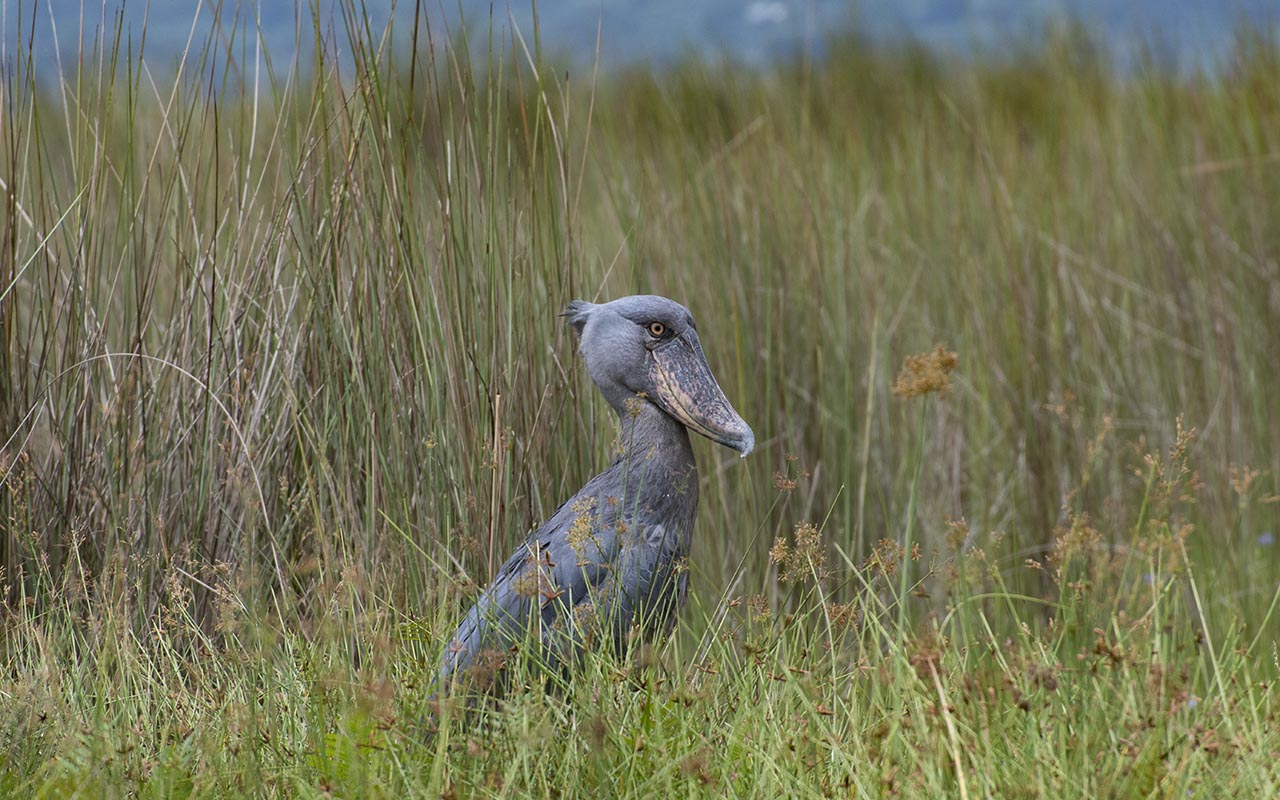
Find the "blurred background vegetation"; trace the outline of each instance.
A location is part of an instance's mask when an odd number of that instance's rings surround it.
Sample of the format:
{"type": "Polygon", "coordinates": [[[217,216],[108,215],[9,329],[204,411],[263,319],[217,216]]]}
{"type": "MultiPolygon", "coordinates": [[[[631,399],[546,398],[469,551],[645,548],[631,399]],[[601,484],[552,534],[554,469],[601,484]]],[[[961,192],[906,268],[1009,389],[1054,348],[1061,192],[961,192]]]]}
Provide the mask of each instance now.
{"type": "MultiPolygon", "coordinates": [[[[365,632],[406,637],[425,673],[460,611],[519,539],[606,462],[614,421],[577,363],[572,336],[556,315],[568,301],[658,292],[692,308],[716,376],[761,443],[748,460],[701,440],[702,498],[693,556],[695,607],[678,638],[699,643],[727,598],[755,597],[775,612],[799,607],[767,554],[801,522],[819,525],[826,559],[846,574],[826,583],[827,600],[849,602],[866,589],[848,568],[885,553],[883,540],[922,548],[900,607],[914,620],[955,610],[953,558],[976,550],[989,565],[966,590],[1053,599],[1068,591],[1053,559],[1084,541],[1118,591],[1105,613],[1160,576],[1120,557],[1172,547],[1171,571],[1190,556],[1207,580],[1188,610],[1248,639],[1274,628],[1280,513],[1280,47],[1246,32],[1214,76],[1115,72],[1081,29],[1062,29],[1038,52],[984,63],[841,38],[822,62],[803,60],[760,73],[690,61],[659,73],[638,68],[601,78],[541,58],[534,38],[497,27],[487,40],[390,56],[354,10],[347,18],[352,70],[339,70],[321,47],[308,68],[210,69],[227,54],[210,44],[170,83],[149,73],[120,38],[51,85],[38,80],[22,52],[4,63],[0,144],[0,585],[10,662],[29,665],[44,638],[101,655],[108,642],[168,635],[177,658],[246,644],[246,621],[312,637],[342,615],[372,620],[365,632]],[[903,358],[942,343],[959,355],[949,395],[898,399],[889,391],[903,358]]],[[[381,640],[371,634],[348,642],[354,663],[379,663],[381,640]]],[[[996,631],[1054,616],[1033,606],[1028,617],[993,615],[996,631]]]]}
{"type": "Polygon", "coordinates": [[[357,75],[343,81],[319,63],[313,78],[267,74],[207,86],[195,71],[165,91],[121,57],[118,71],[84,68],[58,90],[43,90],[19,62],[6,81],[4,338],[5,532],[0,548],[11,600],[41,574],[58,585],[128,555],[141,621],[157,610],[169,558],[260,569],[268,585],[304,600],[335,564],[360,563],[405,611],[435,607],[436,593],[464,576],[484,584],[489,566],[605,462],[612,420],[582,374],[558,313],[568,300],[652,291],[688,304],[705,330],[710,361],[762,443],[745,463],[710,445],[701,448],[705,486],[695,557],[701,585],[717,591],[736,578],[767,589],[765,551],[797,519],[825,522],[826,536],[854,559],[903,530],[917,450],[916,408],[888,394],[902,357],[943,342],[960,354],[956,390],[929,410],[917,513],[926,545],[942,547],[946,520],[966,520],[974,543],[1002,531],[999,549],[1014,583],[1071,515],[1088,514],[1122,547],[1149,476],[1141,458],[1172,443],[1177,420],[1198,431],[1192,454],[1198,485],[1187,519],[1243,589],[1269,601],[1278,527],[1280,308],[1277,52],[1269,42],[1244,39],[1219,79],[1113,78],[1078,30],[1024,63],[991,69],[844,42],[830,62],[756,74],[689,64],[671,73],[631,72],[594,85],[528,59],[522,42],[495,39],[493,64],[474,66],[454,50],[387,63],[355,33],[357,75]],[[805,477],[781,505],[773,481],[791,458],[805,477]],[[1244,494],[1232,477],[1260,471],[1244,494]]]}

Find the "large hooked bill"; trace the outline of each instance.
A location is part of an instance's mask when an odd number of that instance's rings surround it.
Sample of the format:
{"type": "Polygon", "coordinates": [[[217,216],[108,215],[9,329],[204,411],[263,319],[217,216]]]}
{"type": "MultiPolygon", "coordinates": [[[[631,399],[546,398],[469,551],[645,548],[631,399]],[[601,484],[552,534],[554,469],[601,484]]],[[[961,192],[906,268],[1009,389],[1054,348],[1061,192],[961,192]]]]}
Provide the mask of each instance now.
{"type": "Polygon", "coordinates": [[[695,330],[688,328],[684,332],[654,349],[652,367],[658,404],[669,414],[699,434],[737,451],[744,457],[753,450],[755,442],[752,430],[731,406],[710,370],[695,330]]]}

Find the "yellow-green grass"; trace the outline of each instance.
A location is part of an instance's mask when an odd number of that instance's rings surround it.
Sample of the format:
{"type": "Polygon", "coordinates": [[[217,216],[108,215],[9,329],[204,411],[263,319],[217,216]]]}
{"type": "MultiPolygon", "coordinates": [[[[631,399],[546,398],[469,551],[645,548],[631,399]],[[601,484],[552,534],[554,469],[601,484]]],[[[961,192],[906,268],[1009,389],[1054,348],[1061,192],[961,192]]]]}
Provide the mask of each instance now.
{"type": "Polygon", "coordinates": [[[177,82],[144,71],[125,38],[89,54],[55,86],[37,84],[20,55],[4,65],[0,138],[0,481],[0,794],[16,796],[546,796],[1265,797],[1279,790],[1280,555],[1280,48],[1245,35],[1218,76],[1117,75],[1072,36],[1015,62],[958,64],[843,42],[829,61],[759,73],[698,65],[596,78],[540,58],[531,31],[452,46],[422,44],[415,58],[387,56],[354,6],[339,39],[356,66],[339,71],[326,42],[316,63],[253,65],[239,41],[195,45],[177,82]],[[424,722],[442,641],[506,552],[608,459],[612,417],[583,374],[558,312],[569,299],[665,293],[693,309],[714,371],[761,444],[747,461],[704,441],[692,601],[672,642],[624,661],[591,656],[568,687],[535,686],[469,724],[424,722]],[[892,392],[903,358],[943,342],[959,356],[949,392],[910,398],[892,392]]]}

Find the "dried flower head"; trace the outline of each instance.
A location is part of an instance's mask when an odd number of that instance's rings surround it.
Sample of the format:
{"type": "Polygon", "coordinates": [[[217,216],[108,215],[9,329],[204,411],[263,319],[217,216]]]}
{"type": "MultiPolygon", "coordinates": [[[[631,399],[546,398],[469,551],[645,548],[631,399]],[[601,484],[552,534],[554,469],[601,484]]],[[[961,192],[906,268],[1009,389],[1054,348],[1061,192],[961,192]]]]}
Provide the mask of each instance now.
{"type": "Polygon", "coordinates": [[[871,555],[863,561],[860,569],[866,571],[883,575],[887,577],[895,574],[899,563],[905,560],[906,554],[905,548],[894,540],[882,538],[877,543],[871,555]]]}
{"type": "Polygon", "coordinates": [[[862,616],[861,610],[856,602],[851,602],[847,604],[832,603],[829,608],[830,619],[834,628],[855,628],[859,626],[862,616]]]}
{"type": "Polygon", "coordinates": [[[751,596],[748,600],[748,607],[751,611],[753,621],[760,622],[772,619],[773,613],[768,600],[763,594],[751,596]]]}
{"type": "Polygon", "coordinates": [[[789,492],[795,489],[799,483],[793,478],[792,478],[780,471],[775,471],[773,478],[775,488],[785,492],[789,492]]]}
{"type": "Polygon", "coordinates": [[[573,608],[573,623],[582,644],[588,647],[593,647],[601,635],[603,628],[597,603],[604,601],[600,596],[588,601],[580,603],[573,608]]]}
{"type": "Polygon", "coordinates": [[[647,395],[643,391],[633,396],[629,397],[624,400],[624,407],[628,415],[633,419],[639,416],[643,412],[647,399],[647,395]]]}
{"type": "Polygon", "coordinates": [[[516,593],[519,597],[526,599],[531,599],[537,595],[539,591],[539,574],[536,567],[529,567],[522,570],[516,577],[513,585],[516,593]]]}
{"type": "Polygon", "coordinates": [[[770,561],[779,566],[779,578],[782,582],[801,581],[808,577],[813,576],[820,580],[826,577],[826,553],[816,525],[808,522],[797,523],[790,546],[781,536],[776,540],[769,554],[770,561]]]}
{"type": "Polygon", "coordinates": [[[965,543],[969,540],[970,529],[966,520],[962,517],[958,519],[951,519],[947,521],[948,531],[946,537],[948,544],[952,550],[958,551],[964,548],[965,543]]]}
{"type": "Polygon", "coordinates": [[[933,351],[910,356],[905,361],[902,368],[893,385],[892,392],[896,396],[908,399],[934,392],[948,393],[950,389],[950,373],[956,368],[958,361],[957,353],[948,351],[941,343],[933,351]]]}
{"type": "Polygon", "coordinates": [[[1230,483],[1236,494],[1243,498],[1248,495],[1255,480],[1262,474],[1262,470],[1251,468],[1246,465],[1230,465],[1230,483]]]}
{"type": "Polygon", "coordinates": [[[586,558],[587,552],[584,547],[590,542],[594,542],[599,546],[595,532],[597,514],[595,512],[597,502],[595,496],[588,496],[574,502],[570,509],[575,513],[567,535],[567,541],[580,559],[586,558]]]}
{"type": "Polygon", "coordinates": [[[527,599],[538,599],[543,607],[562,594],[563,590],[556,586],[552,571],[556,565],[551,559],[549,552],[534,544],[527,553],[522,567],[514,582],[514,588],[518,596],[527,599]]]}
{"type": "Polygon", "coordinates": [[[1077,556],[1089,557],[1098,547],[1103,540],[1102,534],[1092,525],[1088,514],[1074,514],[1069,515],[1069,524],[1057,527],[1052,548],[1048,560],[1055,568],[1056,575],[1059,581],[1063,580],[1066,574],[1066,568],[1071,559],[1077,556]]]}

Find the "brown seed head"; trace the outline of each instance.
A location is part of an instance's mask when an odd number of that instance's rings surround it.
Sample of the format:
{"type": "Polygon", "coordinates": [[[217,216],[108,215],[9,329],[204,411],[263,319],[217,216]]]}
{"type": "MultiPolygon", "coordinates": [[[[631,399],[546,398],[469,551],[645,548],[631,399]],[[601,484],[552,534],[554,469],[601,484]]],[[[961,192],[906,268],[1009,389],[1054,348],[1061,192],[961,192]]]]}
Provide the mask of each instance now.
{"type": "Polygon", "coordinates": [[[811,576],[823,581],[827,574],[825,546],[815,525],[806,521],[796,525],[791,544],[780,536],[775,542],[769,553],[770,561],[779,566],[779,580],[783,582],[800,582],[811,576]]]}
{"type": "Polygon", "coordinates": [[[905,361],[892,389],[893,395],[907,399],[934,392],[948,393],[951,385],[949,375],[957,367],[958,359],[956,352],[948,351],[941,343],[933,351],[910,356],[905,361]]]}
{"type": "Polygon", "coordinates": [[[566,539],[579,558],[584,557],[584,547],[589,542],[595,541],[594,527],[596,519],[596,497],[589,496],[575,502],[571,508],[575,515],[572,521],[566,539]]]}

